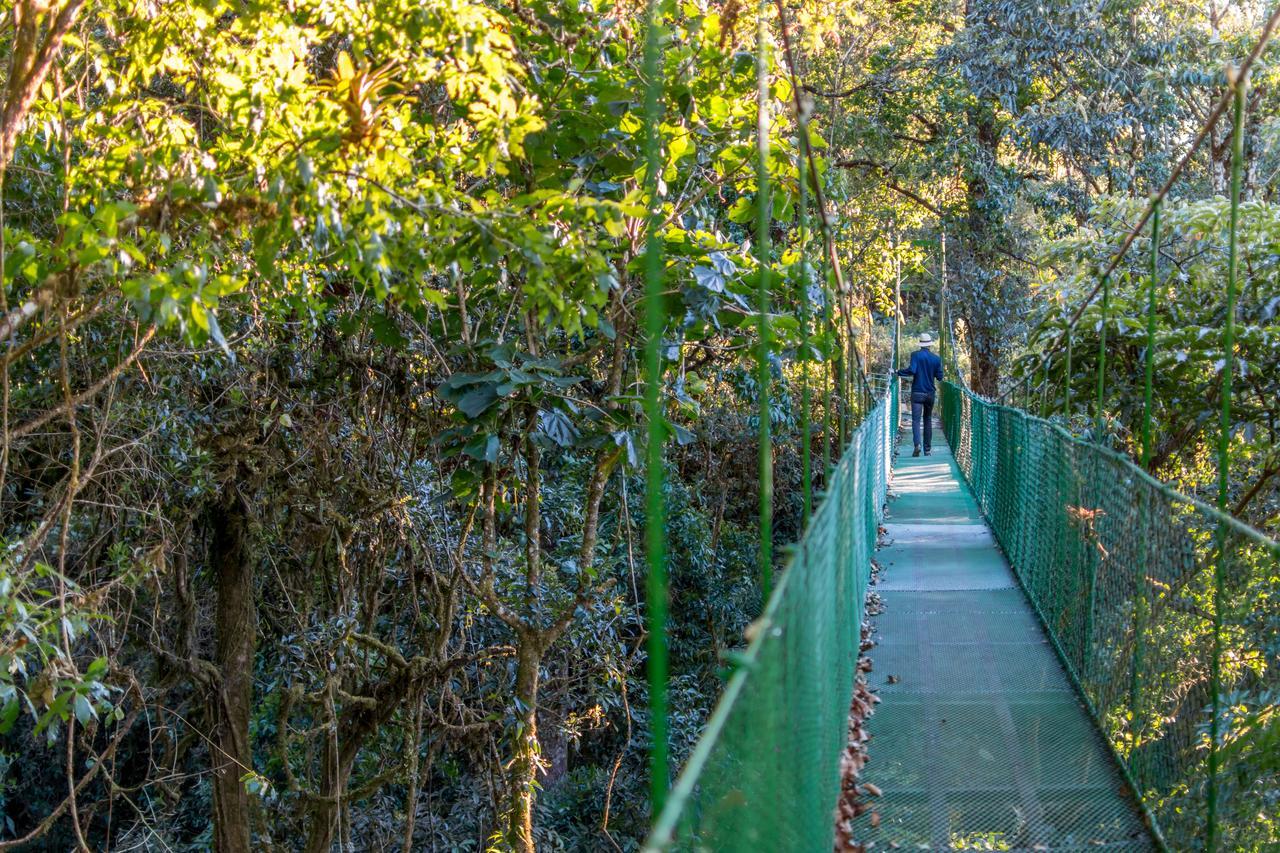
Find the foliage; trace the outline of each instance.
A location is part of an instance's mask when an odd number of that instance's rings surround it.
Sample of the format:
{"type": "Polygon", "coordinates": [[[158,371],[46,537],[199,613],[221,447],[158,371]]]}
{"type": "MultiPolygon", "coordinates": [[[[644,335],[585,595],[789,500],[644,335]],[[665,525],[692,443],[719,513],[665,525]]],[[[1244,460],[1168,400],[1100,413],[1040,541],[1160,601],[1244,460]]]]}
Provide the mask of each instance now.
{"type": "MultiPolygon", "coordinates": [[[[320,851],[358,831],[371,847],[418,841],[527,846],[534,808],[545,846],[595,844],[606,798],[621,837],[633,844],[648,820],[638,784],[645,731],[635,534],[644,517],[627,501],[643,441],[634,389],[638,253],[644,212],[636,11],[550,0],[512,8],[478,1],[266,4],[196,0],[175,5],[97,4],[65,28],[53,75],[37,86],[4,176],[5,435],[3,497],[12,629],[41,639],[21,648],[4,701],[96,767],[121,743],[113,782],[147,793],[108,818],[97,810],[47,827],[38,811],[18,810],[11,834],[54,831],[55,843],[114,847],[159,836],[169,847],[285,845],[320,851]],[[106,728],[69,741],[61,721],[107,713],[106,728]],[[135,713],[147,713],[163,733],[163,754],[150,759],[135,713]],[[53,599],[69,612],[66,632],[47,617],[53,599]]],[[[673,567],[676,599],[715,605],[676,610],[677,755],[688,749],[718,690],[718,651],[738,645],[752,609],[751,472],[730,464],[751,433],[749,354],[757,265],[746,226],[754,217],[755,71],[737,12],[693,5],[664,7],[663,236],[668,258],[668,422],[683,524],[673,567]],[[713,477],[726,480],[719,503],[704,488],[713,477]]],[[[801,334],[792,291],[775,296],[776,422],[785,441],[796,439],[796,395],[780,359],[795,359],[801,334]]],[[[793,222],[798,191],[794,128],[781,119],[769,144],[777,227],[793,222]]],[[[793,238],[779,240],[777,281],[793,282],[802,258],[793,238]]],[[[58,765],[34,768],[55,809],[69,783],[58,765]]],[[[809,330],[810,358],[830,359],[841,349],[830,327],[809,330]]],[[[61,26],[58,11],[20,5],[38,35],[61,26]]],[[[792,94],[786,75],[772,75],[773,111],[784,116],[792,94]]],[[[119,789],[86,777],[87,790],[110,800],[119,789]]],[[[778,473],[797,482],[794,450],[778,473]]]]}
{"type": "MultiPolygon", "coordinates": [[[[1203,450],[1216,445],[1224,355],[1221,336],[1229,204],[1219,197],[1198,201],[1175,201],[1163,207],[1155,319],[1153,391],[1153,468],[1186,491],[1216,501],[1217,471],[1203,450]]],[[[1280,216],[1271,202],[1257,199],[1242,204],[1240,226],[1242,280],[1238,305],[1235,365],[1233,473],[1230,503],[1237,515],[1274,530],[1278,507],[1274,490],[1267,488],[1278,466],[1275,401],[1280,391],[1272,365],[1280,335],[1280,269],[1272,249],[1280,235],[1280,216]]],[[[1105,247],[1116,244],[1141,210],[1141,202],[1114,198],[1097,206],[1096,227],[1053,244],[1048,257],[1064,273],[1045,284],[1044,318],[1036,329],[1019,372],[1041,390],[1032,403],[1060,412],[1066,404],[1066,370],[1063,331],[1070,313],[1095,282],[1094,273],[1105,247]]],[[[1139,456],[1143,419],[1150,235],[1136,244],[1112,291],[1107,319],[1108,361],[1106,408],[1109,420],[1108,437],[1139,456]]],[[[1075,411],[1094,406],[1102,312],[1097,303],[1087,309],[1072,335],[1073,353],[1071,383],[1075,411]]]]}
{"type": "MultiPolygon", "coordinates": [[[[0,38],[10,58],[0,112],[0,343],[4,344],[0,465],[0,693],[6,841],[31,833],[49,846],[328,850],[332,845],[563,848],[635,845],[646,828],[641,480],[645,427],[639,402],[644,219],[656,207],[665,255],[664,396],[672,562],[673,754],[687,753],[719,690],[721,668],[759,606],[755,577],[757,326],[755,25],[740,2],[658,2],[664,93],[657,198],[645,197],[641,4],[553,0],[80,2],[17,0],[0,38]]],[[[912,328],[930,328],[943,278],[975,383],[998,391],[1019,354],[1048,352],[1066,299],[1166,170],[1178,142],[1256,28],[1248,9],[1213,10],[1212,32],[1172,3],[1059,4],[1047,12],[1023,0],[969,3],[963,14],[934,0],[768,8],[772,298],[770,345],[778,544],[799,538],[804,388],[815,456],[838,451],[862,402],[851,389],[862,363],[885,364],[898,285],[912,328]],[[809,221],[816,234],[800,235],[800,155],[812,150],[809,221]]],[[[1160,469],[1193,489],[1207,484],[1203,389],[1214,375],[1212,291],[1221,266],[1221,202],[1185,203],[1168,211],[1170,298],[1160,314],[1160,432],[1177,438],[1160,469]]],[[[1233,487],[1252,521],[1276,524],[1274,429],[1274,129],[1274,86],[1259,85],[1252,106],[1244,354],[1249,365],[1233,487]]],[[[1134,257],[1111,323],[1124,366],[1136,365],[1141,265],[1134,257]]],[[[1135,385],[1113,384],[1117,442],[1132,441],[1135,385]]],[[[1193,187],[1222,189],[1222,134],[1193,187]]],[[[1088,359],[1074,362],[1074,419],[1082,421],[1088,359]]]]}

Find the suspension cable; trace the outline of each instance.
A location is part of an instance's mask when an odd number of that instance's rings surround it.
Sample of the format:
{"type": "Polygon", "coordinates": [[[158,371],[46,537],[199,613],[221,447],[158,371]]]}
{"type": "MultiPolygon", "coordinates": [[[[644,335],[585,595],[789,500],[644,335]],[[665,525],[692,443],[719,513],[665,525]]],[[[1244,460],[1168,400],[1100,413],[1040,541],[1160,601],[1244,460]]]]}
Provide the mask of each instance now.
{"type": "Polygon", "coordinates": [[[759,516],[759,565],[762,600],[762,610],[770,595],[772,579],[772,512],[773,490],[770,390],[771,372],[769,358],[770,348],[769,299],[771,194],[769,181],[770,121],[769,114],[767,0],[760,0],[757,18],[757,49],[756,60],[757,82],[757,226],[756,242],[758,270],[758,368],[759,516]]]}
{"type": "MultiPolygon", "coordinates": [[[[1163,201],[1213,129],[1219,119],[1231,104],[1235,95],[1236,86],[1232,83],[1218,100],[1187,151],[1159,190],[1152,197],[1140,218],[1128,233],[1120,248],[1113,256],[1104,272],[1104,278],[1114,272],[1153,214],[1156,205],[1163,201]]],[[[1261,36],[1251,51],[1235,72],[1240,80],[1247,79],[1251,68],[1269,41],[1280,20],[1280,5],[1276,6],[1264,26],[1261,36]]],[[[1082,301],[1068,324],[1073,325],[1077,322],[1087,306],[1103,287],[1101,281],[1082,301]]]]}
{"type": "MultiPolygon", "coordinates": [[[[1239,70],[1231,81],[1234,95],[1234,122],[1232,142],[1230,215],[1226,310],[1222,340],[1223,353],[1221,418],[1218,448],[1218,509],[1226,513],[1229,485],[1232,388],[1235,362],[1234,349],[1236,301],[1239,259],[1238,232],[1243,160],[1243,124],[1248,76],[1239,70]]],[[[1210,678],[1212,695],[1209,741],[1208,766],[1206,851],[1216,850],[1218,830],[1217,822],[1220,718],[1222,713],[1221,672],[1223,617],[1222,611],[1225,581],[1224,563],[1226,531],[1221,521],[1218,526],[1217,558],[1214,562],[1213,649],[1210,678]]]]}
{"type": "Polygon", "coordinates": [[[661,100],[663,87],[659,53],[659,0],[647,0],[644,60],[646,131],[644,145],[647,210],[644,263],[646,336],[645,345],[645,408],[647,423],[646,480],[646,523],[645,536],[647,567],[646,590],[647,642],[651,742],[650,751],[650,794],[652,815],[656,818],[665,804],[669,785],[667,679],[667,582],[663,447],[666,430],[659,394],[662,369],[661,339],[666,325],[662,302],[663,278],[663,246],[660,237],[662,206],[656,189],[662,165],[660,147],[661,100]]]}
{"type": "MultiPolygon", "coordinates": [[[[802,529],[807,529],[812,509],[812,442],[810,426],[811,406],[809,359],[809,339],[810,315],[808,261],[808,198],[806,158],[798,155],[797,160],[799,191],[799,239],[800,271],[799,282],[800,334],[799,361],[802,387],[801,418],[802,496],[802,529]]],[[[807,122],[802,114],[798,119],[798,133],[805,137],[808,132],[807,122]]]]}

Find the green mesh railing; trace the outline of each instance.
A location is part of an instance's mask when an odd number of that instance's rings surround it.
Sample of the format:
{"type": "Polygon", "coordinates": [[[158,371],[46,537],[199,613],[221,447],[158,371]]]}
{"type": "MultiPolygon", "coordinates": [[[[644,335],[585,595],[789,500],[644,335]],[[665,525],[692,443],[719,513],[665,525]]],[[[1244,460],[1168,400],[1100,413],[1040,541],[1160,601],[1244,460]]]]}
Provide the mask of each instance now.
{"type": "Polygon", "coordinates": [[[854,432],[805,534],[775,586],[764,613],[749,632],[750,639],[699,742],[686,763],[646,845],[647,850],[766,851],[824,851],[832,849],[841,752],[844,747],[870,562],[885,501],[892,440],[896,434],[898,413],[896,382],[854,432]]]}
{"type": "Polygon", "coordinates": [[[1232,518],[1149,477],[1121,454],[1078,440],[1051,423],[987,401],[962,388],[947,383],[942,398],[944,428],[960,468],[1064,662],[1161,835],[1174,850],[1203,849],[1207,837],[1221,850],[1280,850],[1280,545],[1232,518]],[[1209,738],[1214,692],[1221,696],[1217,742],[1209,738]],[[1212,752],[1218,771],[1210,772],[1212,752]]]}

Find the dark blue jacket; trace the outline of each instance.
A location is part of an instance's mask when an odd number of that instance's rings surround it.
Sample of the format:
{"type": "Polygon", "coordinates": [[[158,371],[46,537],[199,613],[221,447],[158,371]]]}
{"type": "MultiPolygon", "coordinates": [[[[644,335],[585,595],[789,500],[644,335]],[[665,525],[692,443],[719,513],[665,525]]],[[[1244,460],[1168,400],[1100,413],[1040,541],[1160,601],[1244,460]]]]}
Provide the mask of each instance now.
{"type": "Polygon", "coordinates": [[[898,376],[909,376],[913,377],[911,390],[913,394],[920,393],[932,397],[936,396],[935,380],[941,381],[943,377],[942,362],[939,356],[929,350],[922,348],[912,354],[909,366],[898,371],[898,376]]]}

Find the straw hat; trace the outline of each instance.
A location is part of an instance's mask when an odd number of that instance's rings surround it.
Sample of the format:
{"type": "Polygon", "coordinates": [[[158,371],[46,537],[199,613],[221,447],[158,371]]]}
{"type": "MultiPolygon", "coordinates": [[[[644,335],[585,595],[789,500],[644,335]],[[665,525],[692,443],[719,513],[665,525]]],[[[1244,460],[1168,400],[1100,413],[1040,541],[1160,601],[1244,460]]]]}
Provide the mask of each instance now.
{"type": "Polygon", "coordinates": [[[920,334],[919,343],[920,347],[930,347],[935,343],[930,333],[927,332],[920,334]]]}

